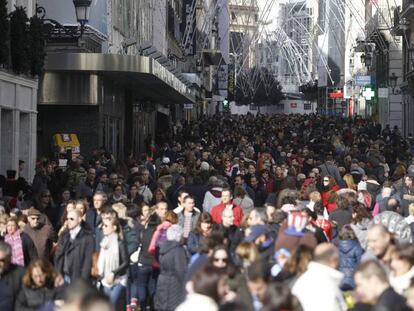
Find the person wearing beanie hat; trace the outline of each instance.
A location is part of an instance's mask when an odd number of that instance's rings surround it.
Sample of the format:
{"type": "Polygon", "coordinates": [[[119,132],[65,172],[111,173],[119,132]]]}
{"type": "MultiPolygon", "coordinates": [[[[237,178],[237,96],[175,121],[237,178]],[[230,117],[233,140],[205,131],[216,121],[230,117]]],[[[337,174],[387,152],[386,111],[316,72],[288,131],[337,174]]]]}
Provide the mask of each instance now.
{"type": "Polygon", "coordinates": [[[180,242],[183,236],[183,229],[178,225],[173,225],[167,229],[167,240],[160,246],[160,274],[157,283],[157,289],[155,295],[155,308],[158,310],[174,310],[184,301],[185,295],[185,278],[188,263],[187,258],[186,251],[180,242]]]}

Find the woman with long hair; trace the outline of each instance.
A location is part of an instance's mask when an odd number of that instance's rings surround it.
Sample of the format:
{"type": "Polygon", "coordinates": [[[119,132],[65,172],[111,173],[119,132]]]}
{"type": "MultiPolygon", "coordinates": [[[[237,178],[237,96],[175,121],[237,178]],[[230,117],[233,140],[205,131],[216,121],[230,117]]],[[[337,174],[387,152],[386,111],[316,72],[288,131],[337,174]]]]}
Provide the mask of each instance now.
{"type": "Polygon", "coordinates": [[[187,249],[190,253],[192,255],[196,254],[198,252],[198,248],[201,240],[207,238],[211,234],[213,226],[213,221],[211,215],[208,213],[202,213],[199,217],[196,226],[196,228],[192,231],[190,233],[187,240],[187,249]]]}
{"type": "Polygon", "coordinates": [[[343,179],[345,182],[347,186],[347,188],[351,189],[356,191],[357,190],[357,186],[354,181],[353,176],[350,174],[345,174],[343,177],[343,179]]]}
{"type": "Polygon", "coordinates": [[[27,268],[22,280],[22,286],[20,291],[17,296],[15,310],[28,311],[33,311],[38,310],[48,302],[54,301],[55,299],[60,298],[62,292],[59,287],[63,285],[63,281],[50,262],[44,258],[33,261],[27,268]]]}
{"type": "Polygon", "coordinates": [[[3,240],[10,245],[12,249],[12,255],[11,262],[16,265],[21,266],[27,266],[30,262],[38,257],[36,249],[34,244],[31,238],[26,233],[21,231],[19,228],[18,217],[11,217],[7,219],[6,230],[6,234],[3,240]]]}
{"type": "Polygon", "coordinates": [[[119,222],[117,218],[109,218],[104,220],[102,227],[104,238],[100,244],[100,248],[97,266],[101,284],[106,295],[108,295],[112,304],[116,310],[120,310],[123,302],[125,305],[125,291],[127,283],[127,272],[129,265],[129,258],[126,246],[123,240],[119,222]]]}
{"type": "Polygon", "coordinates": [[[331,191],[337,191],[339,190],[339,186],[337,185],[335,180],[332,176],[328,175],[323,178],[323,184],[321,194],[323,206],[326,207],[328,206],[328,196],[331,191]]]}
{"type": "Polygon", "coordinates": [[[367,232],[372,216],[371,214],[363,203],[358,203],[352,206],[352,220],[350,225],[356,236],[362,248],[365,250],[367,249],[367,232]]]}

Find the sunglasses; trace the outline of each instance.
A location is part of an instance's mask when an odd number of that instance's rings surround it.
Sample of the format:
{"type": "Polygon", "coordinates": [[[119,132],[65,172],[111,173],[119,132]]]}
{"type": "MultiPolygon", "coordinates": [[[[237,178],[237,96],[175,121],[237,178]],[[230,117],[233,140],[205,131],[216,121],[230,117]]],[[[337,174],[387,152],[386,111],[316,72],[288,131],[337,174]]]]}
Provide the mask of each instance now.
{"type": "Polygon", "coordinates": [[[329,182],[329,180],[327,179],[322,180],[325,182],[329,182]]]}
{"type": "Polygon", "coordinates": [[[214,262],[222,262],[227,263],[228,262],[228,258],[214,258],[214,262]]]}

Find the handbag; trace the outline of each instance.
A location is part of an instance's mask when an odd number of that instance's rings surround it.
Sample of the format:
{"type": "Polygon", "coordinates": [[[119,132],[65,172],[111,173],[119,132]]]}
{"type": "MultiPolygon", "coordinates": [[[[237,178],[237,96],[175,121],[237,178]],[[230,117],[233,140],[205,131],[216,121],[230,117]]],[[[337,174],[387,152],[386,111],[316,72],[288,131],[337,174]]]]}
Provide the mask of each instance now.
{"type": "Polygon", "coordinates": [[[98,264],[99,252],[93,252],[92,257],[92,262],[91,273],[91,277],[96,278],[100,277],[99,276],[98,264]]]}

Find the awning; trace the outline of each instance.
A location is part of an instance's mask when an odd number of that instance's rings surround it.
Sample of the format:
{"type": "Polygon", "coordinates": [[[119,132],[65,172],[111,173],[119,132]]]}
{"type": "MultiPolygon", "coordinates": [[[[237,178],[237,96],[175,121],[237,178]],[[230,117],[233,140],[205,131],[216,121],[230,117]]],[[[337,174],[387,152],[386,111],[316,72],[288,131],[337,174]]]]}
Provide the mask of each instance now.
{"type": "Polygon", "coordinates": [[[194,91],[189,88],[175,75],[155,60],[151,58],[143,56],[134,56],[114,54],[86,53],[51,53],[47,55],[45,70],[47,72],[91,73],[110,78],[131,88],[136,89],[145,97],[161,102],[167,99],[176,103],[195,102],[195,96],[194,91]]]}

